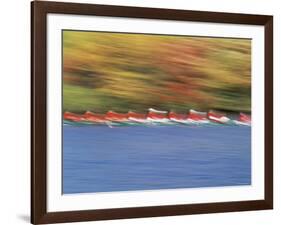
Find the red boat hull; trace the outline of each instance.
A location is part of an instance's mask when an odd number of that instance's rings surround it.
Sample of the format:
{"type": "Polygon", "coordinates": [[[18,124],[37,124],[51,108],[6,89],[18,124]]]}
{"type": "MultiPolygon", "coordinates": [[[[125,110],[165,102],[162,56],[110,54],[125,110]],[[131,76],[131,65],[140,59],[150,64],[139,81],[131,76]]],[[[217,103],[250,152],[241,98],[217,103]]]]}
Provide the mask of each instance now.
{"type": "Polygon", "coordinates": [[[175,120],[186,120],[187,118],[187,116],[183,114],[178,114],[174,112],[170,112],[168,116],[170,118],[168,119],[175,120]]]}
{"type": "Polygon", "coordinates": [[[106,122],[105,115],[92,113],[93,112],[87,112],[83,115],[85,119],[86,120],[91,122],[95,122],[100,123],[106,122]]]}
{"type": "Polygon", "coordinates": [[[145,120],[146,119],[146,115],[145,114],[141,114],[133,112],[128,112],[127,116],[129,117],[127,118],[131,118],[141,120],[145,120]]]}
{"type": "Polygon", "coordinates": [[[105,119],[109,120],[110,121],[121,122],[128,121],[128,114],[126,113],[127,114],[118,113],[111,111],[110,111],[106,113],[105,119]]]}
{"type": "Polygon", "coordinates": [[[212,112],[208,112],[208,119],[214,122],[223,124],[227,123],[230,119],[224,116],[226,115],[223,114],[214,112],[210,111],[212,112]]]}
{"type": "Polygon", "coordinates": [[[242,122],[247,123],[251,123],[251,116],[249,115],[243,114],[245,113],[240,113],[239,117],[239,121],[242,122]]]}
{"type": "Polygon", "coordinates": [[[83,116],[76,114],[68,112],[65,112],[63,116],[65,120],[67,120],[75,122],[79,122],[83,120],[84,120],[83,116]]]}
{"type": "Polygon", "coordinates": [[[207,113],[198,112],[194,112],[190,111],[187,117],[187,118],[191,120],[198,121],[207,120],[207,113]]]}
{"type": "Polygon", "coordinates": [[[153,112],[149,112],[147,115],[147,119],[148,118],[156,120],[169,119],[167,115],[153,112]]]}

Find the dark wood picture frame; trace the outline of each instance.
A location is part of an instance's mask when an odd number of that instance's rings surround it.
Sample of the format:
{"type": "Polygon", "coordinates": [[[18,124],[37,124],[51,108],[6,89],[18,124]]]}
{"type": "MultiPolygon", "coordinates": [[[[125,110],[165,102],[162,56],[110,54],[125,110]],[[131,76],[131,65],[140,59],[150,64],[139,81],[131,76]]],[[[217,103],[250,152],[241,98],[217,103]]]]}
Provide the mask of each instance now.
{"type": "Polygon", "coordinates": [[[209,12],[179,10],[148,8],[127,7],[85,4],[53,2],[36,1],[31,3],[31,101],[31,131],[31,223],[37,224],[83,221],[146,217],[150,217],[224,212],[254,210],[273,209],[273,16],[209,12]],[[215,22],[219,23],[261,25],[265,28],[265,96],[265,178],[265,200],[260,200],[216,203],[177,205],[145,207],[110,209],[89,210],[83,211],[47,212],[47,184],[46,180],[47,166],[46,148],[47,144],[46,137],[47,133],[46,129],[47,113],[46,79],[47,41],[46,19],[48,13],[107,16],[135,18],[140,18],[183,21],[215,22]]]}

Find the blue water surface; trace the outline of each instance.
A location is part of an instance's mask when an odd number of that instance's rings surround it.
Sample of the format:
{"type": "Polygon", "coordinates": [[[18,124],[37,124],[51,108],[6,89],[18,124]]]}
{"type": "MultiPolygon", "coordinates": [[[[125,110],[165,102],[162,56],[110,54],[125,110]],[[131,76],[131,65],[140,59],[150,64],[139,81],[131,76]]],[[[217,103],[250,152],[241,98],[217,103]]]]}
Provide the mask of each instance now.
{"type": "Polygon", "coordinates": [[[185,188],[214,187],[222,186],[245,185],[251,184],[251,127],[241,126],[214,126],[200,127],[160,126],[150,127],[134,126],[109,128],[105,126],[63,126],[63,193],[84,193],[162,189],[185,188]]]}

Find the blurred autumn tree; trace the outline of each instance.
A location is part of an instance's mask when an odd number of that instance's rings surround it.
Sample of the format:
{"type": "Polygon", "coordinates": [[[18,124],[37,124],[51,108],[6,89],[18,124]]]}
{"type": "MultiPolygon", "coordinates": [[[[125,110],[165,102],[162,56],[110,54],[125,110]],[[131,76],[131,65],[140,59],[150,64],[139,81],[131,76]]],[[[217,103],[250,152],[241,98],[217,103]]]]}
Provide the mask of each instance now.
{"type": "Polygon", "coordinates": [[[104,112],[111,110],[122,112],[133,110],[144,112],[150,107],[166,110],[172,110],[184,112],[191,108],[202,110],[215,109],[231,111],[243,111],[250,112],[251,108],[251,41],[247,39],[214,38],[181,36],[153,35],[95,32],[63,31],[63,103],[64,111],[82,112],[88,110],[96,112],[104,112]]]}

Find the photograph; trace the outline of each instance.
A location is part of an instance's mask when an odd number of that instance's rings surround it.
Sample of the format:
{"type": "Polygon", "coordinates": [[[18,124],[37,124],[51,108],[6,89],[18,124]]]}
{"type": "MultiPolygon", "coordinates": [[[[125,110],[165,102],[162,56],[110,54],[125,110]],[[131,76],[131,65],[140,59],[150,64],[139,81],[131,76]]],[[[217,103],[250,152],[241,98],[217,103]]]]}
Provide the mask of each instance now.
{"type": "Polygon", "coordinates": [[[138,218],[265,210],[273,210],[273,15],[247,12],[239,13],[228,11],[209,11],[163,8],[42,1],[32,1],[31,6],[31,128],[31,223],[36,224],[108,220],[138,218]]]}
{"type": "Polygon", "coordinates": [[[252,38],[241,38],[140,33],[129,33],[100,31],[68,30],[61,30],[62,47],[62,194],[146,191],[174,189],[248,186],[252,184],[251,165],[251,100],[252,38]]]}

